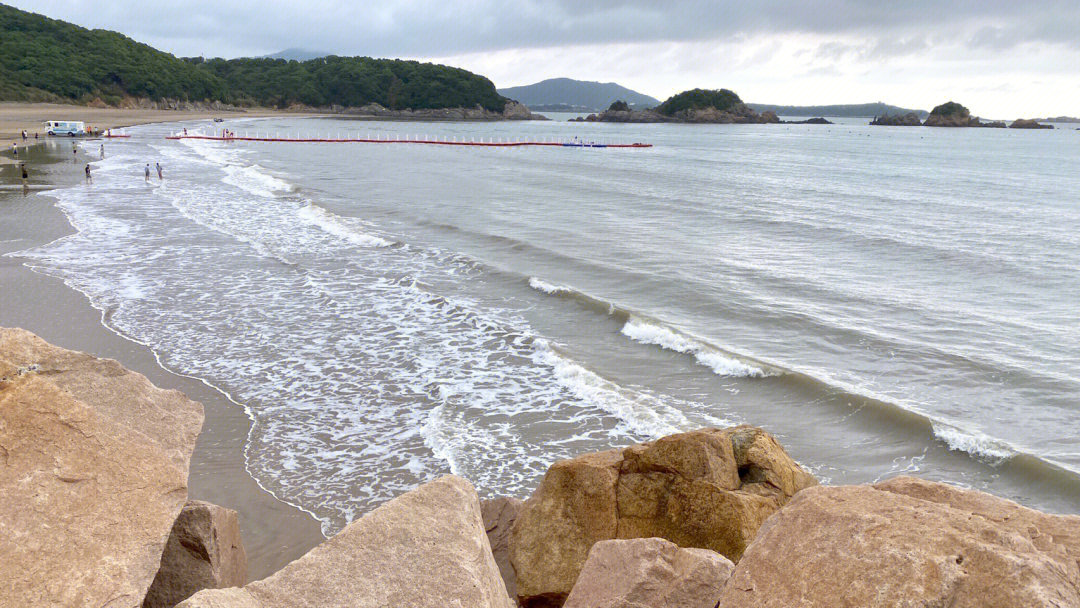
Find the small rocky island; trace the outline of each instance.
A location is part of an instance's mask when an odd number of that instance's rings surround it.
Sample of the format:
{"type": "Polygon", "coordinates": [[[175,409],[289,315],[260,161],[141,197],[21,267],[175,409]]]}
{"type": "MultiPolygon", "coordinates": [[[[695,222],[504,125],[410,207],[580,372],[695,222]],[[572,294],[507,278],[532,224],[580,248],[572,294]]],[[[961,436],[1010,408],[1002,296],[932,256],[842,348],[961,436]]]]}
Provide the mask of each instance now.
{"type": "MultiPolygon", "coordinates": [[[[934,108],[930,113],[925,122],[920,121],[919,117],[913,112],[902,115],[897,114],[893,115],[887,114],[876,117],[868,124],[882,126],[910,126],[1003,128],[1007,126],[1005,122],[999,121],[984,122],[978,117],[973,117],[967,107],[953,101],[949,101],[934,108]]],[[[1053,125],[1044,125],[1033,119],[1017,119],[1008,127],[1022,129],[1053,129],[1053,125]]]]}
{"type": "Polygon", "coordinates": [[[712,90],[694,89],[674,95],[655,108],[642,110],[632,110],[625,102],[615,101],[605,112],[571,120],[578,122],[659,123],[741,124],[776,124],[781,122],[773,111],[758,113],[744,103],[735,92],[726,89],[712,90]]]}

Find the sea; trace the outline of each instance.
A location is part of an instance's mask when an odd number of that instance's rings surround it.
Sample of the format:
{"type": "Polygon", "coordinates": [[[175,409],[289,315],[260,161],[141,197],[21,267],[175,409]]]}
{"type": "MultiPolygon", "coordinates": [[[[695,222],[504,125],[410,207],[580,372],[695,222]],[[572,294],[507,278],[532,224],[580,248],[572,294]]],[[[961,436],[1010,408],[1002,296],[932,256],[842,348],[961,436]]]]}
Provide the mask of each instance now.
{"type": "MultiPolygon", "coordinates": [[[[906,473],[979,489],[1051,512],[1080,514],[1080,133],[1071,129],[1044,131],[870,127],[860,118],[829,125],[702,125],[573,123],[558,115],[548,122],[395,122],[318,118],[231,119],[130,127],[130,139],[105,142],[106,158],[92,162],[93,182],[50,192],[76,231],[46,245],[7,254],[85,294],[110,328],[152,349],[164,367],[222,390],[252,421],[244,456],[248,472],[272,494],[315,515],[328,535],[394,495],[449,472],[471,479],[483,496],[528,496],[553,461],[697,428],[752,424],[772,432],[794,457],[826,484],[862,484],[906,473]],[[165,139],[182,128],[208,135],[226,127],[240,135],[437,140],[650,143],[651,148],[477,147],[392,143],[263,143],[165,139]]],[[[82,153],[97,158],[99,141],[87,141],[82,153]]]]}

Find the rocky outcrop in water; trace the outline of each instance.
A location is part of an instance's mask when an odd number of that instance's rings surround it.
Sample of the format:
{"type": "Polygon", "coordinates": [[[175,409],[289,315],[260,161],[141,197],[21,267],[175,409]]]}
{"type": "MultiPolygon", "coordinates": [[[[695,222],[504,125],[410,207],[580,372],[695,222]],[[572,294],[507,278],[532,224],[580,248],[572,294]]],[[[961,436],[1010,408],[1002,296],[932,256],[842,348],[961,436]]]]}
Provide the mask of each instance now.
{"type": "Polygon", "coordinates": [[[679,434],[619,450],[588,454],[553,464],[518,516],[510,537],[510,559],[516,573],[518,599],[524,607],[559,606],[569,594],[585,562],[590,549],[598,540],[659,537],[685,547],[710,549],[737,561],[763,522],[802,488],[816,485],[816,480],[793,461],[772,437],[760,429],[744,426],[727,429],[708,429],[679,434]]]}
{"type": "Polygon", "coordinates": [[[882,126],[921,126],[922,123],[917,114],[912,112],[905,115],[901,115],[897,114],[893,115],[887,114],[876,117],[868,124],[882,126]]]}
{"type": "Polygon", "coordinates": [[[726,110],[719,110],[715,108],[700,108],[681,110],[669,116],[651,109],[643,110],[632,110],[610,109],[598,114],[591,114],[587,117],[570,119],[574,122],[656,123],[730,124],[775,124],[780,122],[775,113],[768,111],[759,114],[745,104],[739,103],[726,110]]]}
{"type": "Polygon", "coordinates": [[[952,608],[1012,608],[1080,606],[1080,517],[1047,515],[986,494],[903,476],[874,486],[819,487],[802,491],[765,524],[738,564],[720,599],[719,608],[765,608],[855,606],[866,608],[904,606],[948,606],[952,608]]]}
{"type": "Polygon", "coordinates": [[[201,501],[188,501],[174,523],[162,557],[160,567],[141,608],[171,608],[200,590],[242,586],[247,582],[247,558],[240,535],[238,516],[236,511],[201,501]]]}
{"type": "Polygon", "coordinates": [[[180,604],[178,608],[263,608],[292,607],[345,608],[430,607],[509,608],[512,604],[501,578],[486,536],[477,495],[469,482],[449,475],[397,497],[356,520],[332,538],[269,577],[240,588],[202,591],[180,604]]]}
{"type": "Polygon", "coordinates": [[[705,549],[681,548],[673,543],[659,538],[600,541],[593,545],[581,573],[567,599],[564,608],[715,608],[724,585],[735,567],[730,561],[717,553],[705,549]]]}
{"type": "Polygon", "coordinates": [[[0,594],[22,606],[102,606],[112,608],[140,606],[157,572],[170,530],[186,499],[188,463],[203,419],[202,406],[177,392],[157,389],[143,376],[124,369],[118,363],[55,347],[26,331],[0,328],[0,565],[0,594]]]}
{"type": "Polygon", "coordinates": [[[1009,128],[1020,129],[1054,129],[1054,125],[1043,124],[1034,119],[1017,119],[1009,125],[1009,128]]]}
{"type": "Polygon", "coordinates": [[[1001,128],[1006,127],[1005,123],[1000,121],[984,122],[977,117],[973,117],[968,109],[960,104],[951,101],[934,108],[923,124],[932,127],[968,127],[1001,128]]]}
{"type": "Polygon", "coordinates": [[[783,124],[811,124],[830,125],[835,123],[830,121],[823,117],[816,117],[803,120],[793,121],[779,121],[783,124]]]}

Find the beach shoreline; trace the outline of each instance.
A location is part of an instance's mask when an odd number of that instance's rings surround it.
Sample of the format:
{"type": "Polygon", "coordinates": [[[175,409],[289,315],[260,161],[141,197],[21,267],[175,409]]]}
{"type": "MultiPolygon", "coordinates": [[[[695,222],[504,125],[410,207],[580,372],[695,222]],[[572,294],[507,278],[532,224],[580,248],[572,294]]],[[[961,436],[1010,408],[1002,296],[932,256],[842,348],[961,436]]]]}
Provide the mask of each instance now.
{"type": "Polygon", "coordinates": [[[198,379],[177,374],[165,368],[151,349],[130,339],[107,325],[108,312],[95,307],[86,295],[66,285],[61,279],[32,270],[18,257],[4,254],[46,244],[76,231],[45,189],[77,187],[82,178],[81,163],[66,163],[68,147],[56,145],[36,145],[25,152],[31,167],[31,191],[21,193],[15,167],[0,167],[0,251],[0,317],[0,326],[26,328],[54,344],[118,361],[127,368],[144,375],[161,388],[178,390],[204,405],[205,420],[192,457],[188,483],[189,499],[206,500],[238,511],[243,539],[247,550],[251,581],[268,576],[324,540],[320,525],[310,514],[279,500],[262,488],[246,471],[243,452],[251,423],[242,407],[230,401],[226,395],[198,379]]]}
{"type": "Polygon", "coordinates": [[[281,116],[318,116],[323,114],[316,112],[302,112],[262,108],[254,108],[242,111],[230,110],[215,111],[211,110],[184,111],[178,110],[103,108],[75,105],[47,103],[0,102],[0,142],[5,150],[14,142],[20,145],[35,143],[34,136],[36,130],[39,134],[39,141],[48,140],[43,131],[42,123],[48,120],[66,120],[81,121],[96,128],[105,129],[114,129],[151,123],[160,123],[217,118],[251,118],[281,116]],[[22,129],[28,130],[29,140],[24,143],[21,138],[22,129]]]}

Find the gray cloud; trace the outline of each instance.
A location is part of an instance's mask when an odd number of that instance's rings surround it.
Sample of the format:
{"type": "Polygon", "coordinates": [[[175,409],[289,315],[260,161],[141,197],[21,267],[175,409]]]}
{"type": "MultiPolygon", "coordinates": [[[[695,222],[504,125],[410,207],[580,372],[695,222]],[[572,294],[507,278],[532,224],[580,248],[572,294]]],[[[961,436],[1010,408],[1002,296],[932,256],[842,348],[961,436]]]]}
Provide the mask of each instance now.
{"type": "MultiPolygon", "coordinates": [[[[256,2],[252,0],[164,2],[114,0],[94,3],[57,0],[16,1],[16,6],[90,27],[106,27],[181,55],[256,55],[295,46],[346,55],[399,56],[441,56],[514,48],[540,48],[575,44],[709,40],[766,34],[856,35],[872,41],[869,48],[848,49],[862,57],[878,58],[923,51],[937,38],[976,48],[1001,51],[1028,42],[1060,44],[1080,49],[1080,2],[1060,0],[1037,2],[948,0],[934,1],[831,0],[814,2],[669,0],[660,4],[654,1],[482,0],[467,2],[412,0],[366,4],[324,0],[256,2]]],[[[823,53],[844,53],[841,48],[822,50],[823,53]]]]}

